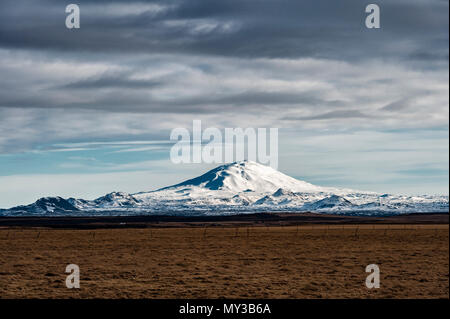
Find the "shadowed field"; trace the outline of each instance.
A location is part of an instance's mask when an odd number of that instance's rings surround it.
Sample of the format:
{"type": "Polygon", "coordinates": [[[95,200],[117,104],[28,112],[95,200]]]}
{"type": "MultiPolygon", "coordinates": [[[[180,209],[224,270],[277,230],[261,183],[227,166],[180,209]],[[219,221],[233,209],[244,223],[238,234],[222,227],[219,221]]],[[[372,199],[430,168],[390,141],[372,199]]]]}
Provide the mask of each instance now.
{"type": "Polygon", "coordinates": [[[449,298],[449,235],[448,224],[434,225],[367,225],[325,225],[234,227],[198,227],[101,229],[87,230],[27,228],[4,228],[0,230],[0,298],[233,298],[449,298]],[[365,266],[374,263],[380,266],[381,273],[381,288],[369,290],[365,286],[365,266]],[[67,289],[65,285],[65,266],[72,263],[80,266],[81,289],[67,289]]]}

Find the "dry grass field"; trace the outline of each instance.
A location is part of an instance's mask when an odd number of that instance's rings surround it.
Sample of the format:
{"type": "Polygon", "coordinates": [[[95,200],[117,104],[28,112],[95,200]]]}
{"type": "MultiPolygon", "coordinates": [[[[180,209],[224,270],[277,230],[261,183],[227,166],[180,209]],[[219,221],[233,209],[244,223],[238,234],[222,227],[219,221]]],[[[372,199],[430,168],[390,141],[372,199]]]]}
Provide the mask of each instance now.
{"type": "Polygon", "coordinates": [[[341,225],[230,227],[195,227],[75,230],[71,229],[7,228],[0,229],[0,298],[449,298],[449,224],[439,225],[341,225]],[[381,288],[369,290],[365,285],[365,266],[374,263],[380,266],[381,273],[381,288]],[[80,266],[81,289],[67,289],[65,285],[65,266],[72,263],[80,266]]]}

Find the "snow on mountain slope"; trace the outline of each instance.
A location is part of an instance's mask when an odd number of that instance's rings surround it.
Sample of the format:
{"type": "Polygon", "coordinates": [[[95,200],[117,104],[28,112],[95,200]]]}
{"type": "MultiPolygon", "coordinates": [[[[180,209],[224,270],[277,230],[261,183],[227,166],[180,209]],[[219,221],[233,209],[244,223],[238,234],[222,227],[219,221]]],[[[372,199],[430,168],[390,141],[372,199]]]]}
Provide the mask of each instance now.
{"type": "Polygon", "coordinates": [[[112,192],[96,199],[91,201],[81,199],[69,198],[68,202],[78,209],[84,209],[89,208],[93,209],[98,208],[105,208],[109,209],[116,208],[129,207],[127,208],[134,207],[139,205],[140,201],[129,194],[122,192],[112,192]]]}
{"type": "Polygon", "coordinates": [[[280,188],[288,189],[293,191],[302,192],[311,192],[324,191],[325,188],[313,185],[309,183],[295,179],[280,172],[270,167],[249,161],[241,162],[223,165],[216,168],[198,177],[194,178],[173,186],[162,189],[162,190],[174,188],[187,187],[191,187],[195,186],[210,190],[226,190],[235,193],[246,191],[250,191],[262,193],[267,192],[273,192],[280,188]]]}
{"type": "Polygon", "coordinates": [[[329,209],[345,209],[353,206],[353,204],[348,200],[340,196],[336,195],[331,195],[331,196],[323,198],[323,199],[310,203],[305,204],[304,207],[306,209],[316,211],[314,210],[329,209]]]}
{"type": "Polygon", "coordinates": [[[66,200],[59,197],[41,199],[33,204],[0,211],[0,215],[129,215],[148,214],[209,215],[271,211],[309,211],[342,214],[370,215],[385,214],[396,214],[418,212],[449,212],[448,196],[413,196],[382,194],[317,186],[290,177],[269,167],[254,162],[244,161],[220,166],[200,176],[175,185],[153,191],[134,194],[114,192],[93,200],[89,200],[70,198],[66,200]]]}
{"type": "MultiPolygon", "coordinates": [[[[3,211],[3,215],[13,215],[17,216],[49,214],[60,215],[70,215],[81,212],[79,209],[72,205],[69,201],[64,199],[60,197],[46,197],[38,200],[34,203],[29,205],[19,206],[3,211]]],[[[0,216],[2,213],[0,211],[0,216]]]]}
{"type": "Polygon", "coordinates": [[[135,194],[132,196],[144,203],[150,204],[155,201],[168,203],[175,201],[182,203],[187,203],[203,208],[208,205],[212,207],[225,204],[229,206],[243,205],[246,206],[253,203],[260,206],[262,197],[277,192],[279,197],[284,194],[305,193],[311,194],[330,193],[350,193],[354,191],[333,188],[321,187],[302,181],[293,178],[264,165],[249,161],[244,161],[233,163],[220,166],[200,176],[175,185],[163,188],[155,191],[135,194]]]}

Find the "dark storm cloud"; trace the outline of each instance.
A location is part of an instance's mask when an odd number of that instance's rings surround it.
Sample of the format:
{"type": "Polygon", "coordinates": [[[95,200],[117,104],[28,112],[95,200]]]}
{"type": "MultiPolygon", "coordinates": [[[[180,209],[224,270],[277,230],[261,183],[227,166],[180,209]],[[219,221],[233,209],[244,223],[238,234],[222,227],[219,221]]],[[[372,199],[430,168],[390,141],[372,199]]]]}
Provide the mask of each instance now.
{"type": "Polygon", "coordinates": [[[45,50],[67,50],[101,52],[132,52],[195,54],[244,57],[320,57],[345,60],[387,56],[391,58],[421,60],[441,60],[447,58],[448,24],[448,3],[440,1],[378,1],[382,12],[382,30],[368,30],[364,27],[365,3],[358,0],[278,1],[236,0],[205,1],[201,0],[157,1],[141,1],[161,8],[148,10],[144,5],[141,11],[120,14],[120,7],[112,14],[107,10],[102,11],[100,7],[113,5],[126,7],[129,1],[92,1],[80,0],[81,16],[81,30],[67,30],[64,26],[65,15],[62,1],[30,1],[27,6],[17,8],[17,1],[3,1],[0,5],[0,46],[10,48],[29,48],[45,50]],[[407,48],[399,50],[398,46],[407,41],[407,48]]]}
{"type": "Polygon", "coordinates": [[[59,88],[66,89],[98,89],[111,88],[134,89],[150,89],[162,85],[162,82],[151,80],[145,80],[127,79],[119,75],[114,76],[102,76],[102,77],[83,80],[70,83],[59,88]]]}
{"type": "Polygon", "coordinates": [[[152,94],[153,89],[171,88],[170,78],[166,77],[160,80],[141,80],[131,79],[123,75],[102,75],[98,77],[85,79],[46,89],[33,93],[25,92],[19,95],[15,90],[0,90],[0,105],[6,107],[84,109],[90,109],[119,112],[189,113],[194,114],[242,112],[245,107],[245,112],[256,112],[275,108],[312,107],[317,110],[331,108],[339,108],[345,106],[347,101],[331,100],[321,97],[325,93],[321,90],[312,90],[301,93],[296,92],[276,91],[271,92],[255,90],[250,90],[238,93],[212,92],[208,94],[200,94],[190,97],[163,99],[152,94]],[[70,96],[78,96],[82,94],[83,102],[70,102],[70,96]]]}
{"type": "Polygon", "coordinates": [[[108,139],[112,135],[126,137],[184,125],[194,118],[209,118],[213,125],[287,125],[289,129],[300,121],[305,128],[309,125],[328,129],[333,125],[353,128],[362,123],[367,127],[438,127],[448,118],[448,26],[448,2],[434,0],[377,0],[381,8],[381,30],[367,30],[364,25],[366,3],[359,0],[325,0],[307,1],[285,0],[170,0],[166,1],[78,0],[81,10],[81,30],[68,30],[65,26],[65,2],[58,0],[1,0],[0,5],[0,152],[10,148],[21,149],[44,141],[82,137],[108,139]]]}
{"type": "Polygon", "coordinates": [[[216,97],[212,96],[203,96],[191,99],[186,99],[170,103],[171,102],[165,104],[169,106],[182,105],[188,106],[191,105],[225,105],[242,107],[240,106],[251,106],[256,105],[260,106],[285,105],[306,105],[315,106],[319,105],[324,106],[338,106],[346,102],[336,100],[328,101],[320,98],[318,92],[304,93],[304,94],[280,92],[269,92],[253,91],[251,92],[247,92],[216,97]]]}

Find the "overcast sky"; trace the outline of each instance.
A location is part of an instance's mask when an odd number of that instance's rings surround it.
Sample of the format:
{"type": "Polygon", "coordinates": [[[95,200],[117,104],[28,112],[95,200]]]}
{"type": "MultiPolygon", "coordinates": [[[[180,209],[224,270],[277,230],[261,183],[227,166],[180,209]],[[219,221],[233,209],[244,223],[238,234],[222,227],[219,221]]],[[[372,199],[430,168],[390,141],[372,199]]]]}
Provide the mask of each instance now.
{"type": "Polygon", "coordinates": [[[175,165],[169,161],[170,131],[177,127],[191,128],[193,119],[200,119],[205,127],[279,127],[279,171],[315,184],[394,193],[438,193],[448,195],[449,134],[448,0],[403,0],[375,1],[381,7],[381,29],[367,29],[364,23],[366,2],[358,0],[273,1],[247,0],[100,1],[78,0],[81,11],[81,28],[69,30],[65,26],[65,6],[72,2],[57,0],[1,0],[0,5],[0,208],[29,203],[42,196],[55,195],[94,198],[115,190],[134,192],[155,189],[196,175],[211,167],[203,164],[175,165]]]}

